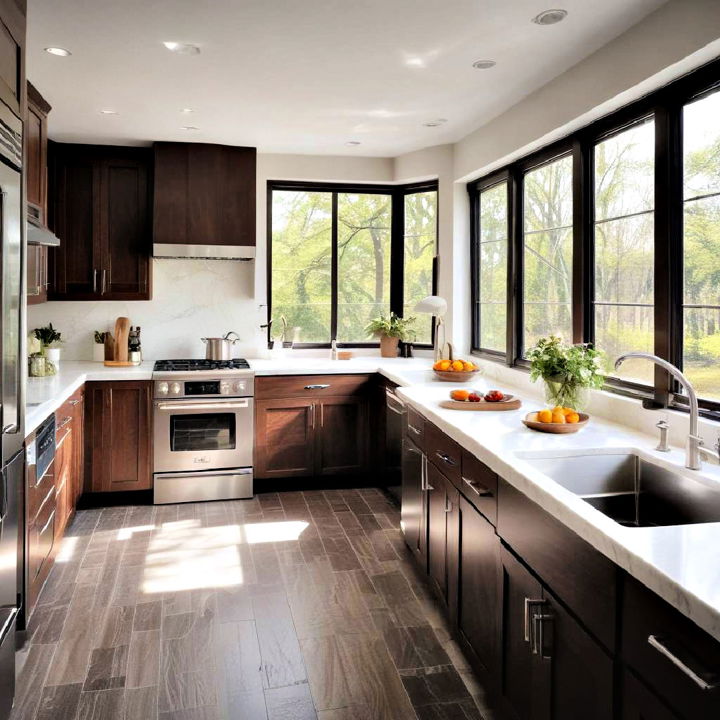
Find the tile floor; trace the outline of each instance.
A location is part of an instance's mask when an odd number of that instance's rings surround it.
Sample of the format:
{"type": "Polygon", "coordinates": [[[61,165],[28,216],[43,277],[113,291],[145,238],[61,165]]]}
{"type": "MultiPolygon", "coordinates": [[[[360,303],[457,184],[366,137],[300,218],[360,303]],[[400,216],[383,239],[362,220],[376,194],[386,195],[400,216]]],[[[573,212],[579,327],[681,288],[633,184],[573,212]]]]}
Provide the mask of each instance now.
{"type": "Polygon", "coordinates": [[[481,715],[482,693],[401,539],[398,508],[378,489],[295,492],[259,495],[252,500],[166,506],[134,506],[79,511],[66,536],[29,628],[27,644],[18,654],[19,676],[13,720],[413,720],[488,720],[489,714],[481,715]]]}

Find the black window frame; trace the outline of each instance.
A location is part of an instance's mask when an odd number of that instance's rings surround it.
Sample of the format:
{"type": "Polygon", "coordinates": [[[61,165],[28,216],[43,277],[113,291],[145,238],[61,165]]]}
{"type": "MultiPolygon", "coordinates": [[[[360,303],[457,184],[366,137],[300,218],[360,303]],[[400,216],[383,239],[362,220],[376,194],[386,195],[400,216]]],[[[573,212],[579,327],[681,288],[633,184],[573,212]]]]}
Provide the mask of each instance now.
{"type": "MultiPolygon", "coordinates": [[[[682,113],[684,105],[720,89],[720,59],[716,59],[682,77],[530,154],[496,169],[484,176],[467,184],[470,202],[471,263],[471,355],[525,370],[529,364],[522,358],[523,244],[523,177],[527,171],[568,153],[573,156],[573,343],[594,342],[594,148],[597,143],[651,116],[655,124],[654,255],[654,353],[681,368],[683,360],[683,142],[682,113]],[[499,182],[498,178],[508,178],[508,223],[511,231],[508,256],[508,328],[506,353],[495,353],[479,347],[478,292],[479,195],[481,191],[499,182]]],[[[667,372],[656,366],[652,386],[609,377],[605,387],[608,391],[641,399],[645,407],[687,410],[688,402],[667,372]]],[[[700,397],[701,414],[720,421],[720,402],[700,397]]]]}
{"type": "MultiPolygon", "coordinates": [[[[402,318],[404,309],[404,256],[405,252],[404,237],[405,220],[404,203],[406,196],[418,193],[435,191],[437,195],[436,212],[436,240],[432,271],[432,294],[437,294],[440,200],[438,179],[395,185],[368,183],[351,183],[268,180],[267,185],[266,229],[267,247],[266,283],[267,291],[267,321],[272,317],[272,195],[274,191],[298,191],[330,193],[332,197],[331,262],[331,337],[327,343],[296,343],[293,347],[301,349],[316,349],[329,348],[337,333],[338,271],[337,254],[338,230],[337,215],[337,195],[346,193],[388,195],[391,199],[390,284],[390,310],[402,318]]],[[[337,342],[338,348],[374,348],[379,346],[379,342],[337,342]]],[[[435,330],[433,322],[430,344],[412,343],[413,347],[420,349],[434,348],[435,330]]],[[[268,328],[268,346],[270,342],[270,332],[268,328]]]]}

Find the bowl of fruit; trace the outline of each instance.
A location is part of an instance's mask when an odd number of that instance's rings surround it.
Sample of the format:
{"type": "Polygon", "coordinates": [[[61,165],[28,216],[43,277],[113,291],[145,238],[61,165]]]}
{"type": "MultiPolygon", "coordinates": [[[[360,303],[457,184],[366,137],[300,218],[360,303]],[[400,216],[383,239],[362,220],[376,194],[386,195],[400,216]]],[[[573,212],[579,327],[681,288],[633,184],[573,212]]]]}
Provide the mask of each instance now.
{"type": "Polygon", "coordinates": [[[589,417],[587,414],[578,412],[571,408],[557,406],[551,409],[544,409],[537,412],[530,412],[522,421],[528,428],[542,432],[558,434],[568,434],[577,432],[589,422],[589,417]]]}
{"type": "Polygon", "coordinates": [[[463,382],[476,376],[480,371],[479,367],[473,362],[460,359],[442,359],[433,364],[433,369],[439,380],[451,382],[463,382]]]}

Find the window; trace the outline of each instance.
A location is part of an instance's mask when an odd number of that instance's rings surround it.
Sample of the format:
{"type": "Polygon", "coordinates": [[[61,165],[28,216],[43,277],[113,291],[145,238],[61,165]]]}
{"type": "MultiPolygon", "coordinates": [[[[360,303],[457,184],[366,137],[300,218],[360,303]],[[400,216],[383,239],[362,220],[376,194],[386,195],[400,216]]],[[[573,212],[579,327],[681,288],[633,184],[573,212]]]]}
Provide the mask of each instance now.
{"type": "MultiPolygon", "coordinates": [[[[623,353],[635,350],[653,353],[654,347],[654,121],[650,119],[622,131],[596,144],[594,152],[594,344],[606,353],[608,375],[614,374],[613,361],[623,353]]],[[[619,376],[652,385],[654,367],[646,361],[630,360],[621,367],[619,376]]]]}
{"type": "Polygon", "coordinates": [[[478,255],[479,271],[476,277],[479,321],[479,345],[482,349],[502,353],[506,353],[507,312],[508,215],[507,182],[502,182],[494,186],[480,192],[479,209],[479,244],[478,255]]]}
{"type": "Polygon", "coordinates": [[[572,342],[572,270],[573,234],[572,158],[567,156],[527,172],[523,179],[523,339],[522,348],[523,352],[533,346],[541,336],[555,335],[572,342]]]}
{"type": "Polygon", "coordinates": [[[708,416],[720,421],[720,123],[720,60],[716,60],[641,99],[468,185],[471,203],[472,351],[493,360],[527,368],[524,353],[541,335],[558,334],[568,341],[592,343],[606,354],[607,388],[658,404],[687,409],[688,402],[678,385],[652,363],[642,359],[625,362],[617,372],[613,366],[618,356],[634,350],[656,354],[682,368],[697,390],[700,408],[708,416]]]}
{"type": "Polygon", "coordinates": [[[683,112],[683,210],[684,236],[683,259],[684,263],[683,292],[683,369],[700,396],[720,401],[720,124],[720,92],[715,92],[685,106],[683,112]]]}
{"type": "MultiPolygon", "coordinates": [[[[271,182],[269,186],[271,219],[269,225],[269,311],[274,323],[272,333],[278,339],[282,317],[291,329],[289,338],[302,346],[326,346],[334,339],[345,345],[376,344],[376,340],[364,333],[370,319],[393,311],[400,315],[411,311],[417,301],[434,292],[434,263],[437,235],[437,188],[435,183],[401,187],[322,185],[313,186],[307,183],[271,182]],[[397,230],[394,214],[404,219],[397,230]]],[[[432,344],[431,318],[419,316],[417,344],[432,344]]]]}
{"type": "MultiPolygon", "coordinates": [[[[437,190],[431,190],[404,194],[404,259],[403,310],[404,316],[412,316],[414,306],[425,297],[434,293],[434,265],[437,241],[437,190]]],[[[433,343],[432,333],[432,318],[419,316],[416,323],[417,335],[416,343],[429,345],[433,343]]]]}

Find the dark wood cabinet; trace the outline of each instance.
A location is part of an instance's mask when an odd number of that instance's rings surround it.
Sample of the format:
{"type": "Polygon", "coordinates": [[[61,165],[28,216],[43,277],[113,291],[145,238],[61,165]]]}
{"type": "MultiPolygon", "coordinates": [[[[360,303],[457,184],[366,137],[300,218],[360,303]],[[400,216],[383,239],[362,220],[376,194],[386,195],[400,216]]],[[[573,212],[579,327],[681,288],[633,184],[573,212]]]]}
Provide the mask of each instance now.
{"type": "Polygon", "coordinates": [[[314,403],[313,399],[298,398],[286,399],[256,400],[256,448],[254,473],[257,478],[281,478],[313,475],[315,462],[313,417],[314,411],[314,403]]]}
{"type": "Polygon", "coordinates": [[[457,601],[455,622],[460,635],[470,653],[474,665],[482,677],[487,680],[497,674],[497,642],[499,610],[500,544],[493,526],[463,497],[459,497],[458,582],[457,601]]]}
{"type": "Polygon", "coordinates": [[[146,490],[152,488],[152,448],[151,417],[152,385],[150,381],[87,382],[85,392],[85,431],[86,435],[85,452],[86,478],[91,492],[110,492],[146,490]]]}
{"type": "Polygon", "coordinates": [[[27,247],[26,266],[27,288],[27,304],[30,305],[40,304],[46,302],[48,297],[49,277],[48,263],[49,261],[49,250],[48,246],[28,244],[27,247]]]}
{"type": "Polygon", "coordinates": [[[282,478],[358,473],[367,469],[369,452],[369,392],[367,376],[286,376],[258,379],[256,386],[255,421],[255,477],[259,479],[282,478]]]}
{"type": "Polygon", "coordinates": [[[425,479],[426,475],[426,459],[422,451],[409,437],[405,437],[403,442],[402,457],[401,516],[400,524],[407,546],[415,556],[422,569],[427,573],[427,495],[425,479]]]}
{"type": "Polygon", "coordinates": [[[150,189],[152,169],[152,154],[149,149],[52,143],[50,147],[50,215],[53,228],[62,244],[50,253],[50,300],[146,300],[151,298],[151,260],[150,189]]]}
{"type": "Polygon", "coordinates": [[[0,0],[0,99],[13,110],[19,118],[23,118],[23,107],[25,99],[25,49],[26,27],[26,0],[0,0]]]}
{"type": "Polygon", "coordinates": [[[627,669],[623,672],[622,683],[622,720],[681,720],[680,716],[675,714],[653,693],[627,669]]]}
{"type": "Polygon", "coordinates": [[[74,511],[75,503],[74,490],[75,480],[74,476],[75,466],[75,444],[79,439],[76,434],[72,416],[68,415],[63,418],[57,418],[55,468],[55,495],[56,503],[55,526],[55,539],[60,540],[74,511]]]}
{"type": "Polygon", "coordinates": [[[153,243],[164,245],[222,245],[256,246],[256,148],[208,144],[159,142],[154,145],[155,169],[153,226],[153,243]]]}

